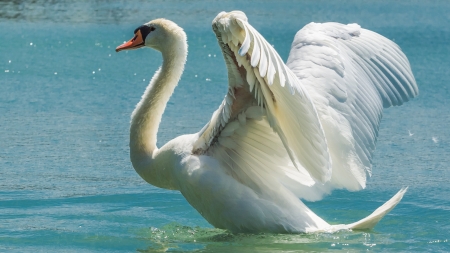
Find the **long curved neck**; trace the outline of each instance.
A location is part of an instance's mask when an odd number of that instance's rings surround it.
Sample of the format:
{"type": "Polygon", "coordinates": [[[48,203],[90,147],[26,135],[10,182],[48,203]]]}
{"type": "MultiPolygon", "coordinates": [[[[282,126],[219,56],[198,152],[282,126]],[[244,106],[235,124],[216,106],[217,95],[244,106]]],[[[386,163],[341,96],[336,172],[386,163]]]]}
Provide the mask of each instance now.
{"type": "Polygon", "coordinates": [[[158,149],[156,145],[157,141],[157,133],[165,107],[179,81],[183,71],[187,56],[187,46],[186,39],[182,40],[173,43],[173,47],[161,51],[163,58],[163,63],[161,67],[154,75],[141,100],[137,105],[132,115],[130,131],[130,156],[133,166],[143,179],[156,186],[167,188],[171,188],[167,181],[172,181],[171,175],[167,175],[168,171],[162,163],[166,161],[158,161],[158,149]]]}

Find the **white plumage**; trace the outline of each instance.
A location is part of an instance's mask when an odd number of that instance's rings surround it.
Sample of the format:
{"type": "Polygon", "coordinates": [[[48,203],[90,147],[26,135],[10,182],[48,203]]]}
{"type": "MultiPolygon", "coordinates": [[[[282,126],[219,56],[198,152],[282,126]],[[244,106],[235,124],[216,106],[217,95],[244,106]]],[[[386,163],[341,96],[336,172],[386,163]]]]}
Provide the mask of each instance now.
{"type": "Polygon", "coordinates": [[[156,73],[140,102],[133,113],[130,134],[131,160],[137,172],[148,182],[160,187],[179,190],[194,208],[214,226],[236,232],[305,232],[344,229],[362,229],[371,228],[400,201],[406,189],[402,190],[367,218],[349,225],[330,225],[312,212],[300,199],[318,200],[335,188],[358,190],[365,188],[367,174],[371,174],[371,163],[383,107],[400,105],[419,93],[407,59],[396,44],[378,34],[361,28],[355,24],[345,25],[336,23],[308,24],[296,34],[287,63],[283,62],[277,52],[248,22],[244,12],[234,11],[229,13],[221,12],[213,21],[213,28],[224,56],[229,76],[228,92],[219,108],[214,112],[211,119],[199,133],[181,136],[169,142],[160,149],[156,148],[156,134],[165,106],[181,76],[187,55],[186,34],[172,21],[160,19],[146,23],[133,40],[121,46],[117,50],[132,49],[146,45],[162,52],[163,58],[161,70],[156,73]],[[137,45],[140,35],[143,42],[137,45]]]}

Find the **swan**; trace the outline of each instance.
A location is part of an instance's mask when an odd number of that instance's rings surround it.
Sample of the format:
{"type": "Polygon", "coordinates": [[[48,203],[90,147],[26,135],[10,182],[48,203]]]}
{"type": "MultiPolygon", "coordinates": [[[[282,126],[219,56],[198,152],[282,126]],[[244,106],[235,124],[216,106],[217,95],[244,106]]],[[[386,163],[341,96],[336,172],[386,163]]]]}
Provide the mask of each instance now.
{"type": "Polygon", "coordinates": [[[403,188],[388,201],[366,218],[351,224],[331,225],[311,211],[301,200],[317,201],[334,189],[360,190],[365,188],[367,176],[371,176],[371,164],[383,108],[399,105],[418,95],[418,89],[407,58],[395,43],[376,33],[362,28],[358,24],[311,23],[298,31],[294,38],[288,60],[284,63],[276,51],[249,22],[242,11],[220,12],[211,24],[222,51],[228,73],[228,91],[219,107],[213,114],[210,121],[197,133],[179,136],[159,148],[156,146],[158,128],[167,103],[183,73],[188,51],[186,34],[177,24],[165,19],[156,19],[137,28],[132,39],[116,48],[116,52],[147,47],[160,51],[162,55],[162,66],[157,70],[132,114],[130,130],[130,159],[135,170],[146,182],[158,187],[180,191],[189,203],[214,227],[228,230],[234,233],[298,233],[347,229],[370,229],[401,200],[407,189],[403,188]]]}

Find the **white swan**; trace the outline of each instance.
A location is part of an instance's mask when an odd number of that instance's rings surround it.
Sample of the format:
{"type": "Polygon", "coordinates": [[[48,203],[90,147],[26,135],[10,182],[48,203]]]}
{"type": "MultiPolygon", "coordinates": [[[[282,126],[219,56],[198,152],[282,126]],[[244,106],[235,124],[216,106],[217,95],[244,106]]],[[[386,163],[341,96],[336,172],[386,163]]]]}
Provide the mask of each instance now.
{"type": "Polygon", "coordinates": [[[116,51],[139,48],[146,46],[161,51],[163,58],[162,67],[157,71],[132,115],[130,134],[130,157],[135,170],[147,182],[158,187],[179,190],[193,207],[213,226],[235,232],[260,232],[291,233],[348,229],[370,229],[401,200],[406,189],[402,190],[367,218],[349,225],[330,225],[311,211],[299,198],[317,200],[334,188],[343,188],[354,191],[365,188],[367,174],[371,173],[371,161],[383,108],[402,104],[419,93],[407,59],[395,43],[375,33],[361,28],[356,24],[310,23],[296,34],[287,63],[283,62],[275,50],[248,22],[244,12],[234,11],[229,13],[221,12],[214,20],[212,25],[228,69],[229,89],[221,105],[203,129],[195,134],[179,136],[158,149],[156,145],[158,127],[166,105],[182,74],[187,55],[187,45],[185,32],[173,22],[163,19],[154,20],[136,29],[134,38],[118,47],[116,51]]]}

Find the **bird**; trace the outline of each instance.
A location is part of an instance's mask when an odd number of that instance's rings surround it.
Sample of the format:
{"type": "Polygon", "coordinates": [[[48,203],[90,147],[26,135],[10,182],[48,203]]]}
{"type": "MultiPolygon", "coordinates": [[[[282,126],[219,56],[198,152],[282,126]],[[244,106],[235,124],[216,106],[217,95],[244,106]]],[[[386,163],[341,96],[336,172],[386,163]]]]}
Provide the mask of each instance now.
{"type": "Polygon", "coordinates": [[[130,160],[137,173],[147,182],[157,187],[180,191],[189,203],[213,226],[234,233],[303,233],[327,231],[371,229],[400,202],[407,189],[403,188],[388,201],[365,218],[354,223],[331,225],[313,212],[301,200],[318,201],[335,189],[358,191],[365,188],[367,179],[371,174],[373,155],[383,108],[400,105],[417,96],[419,91],[408,60],[398,45],[383,36],[354,24],[326,23],[310,23],[298,31],[294,37],[287,62],[283,61],[275,49],[249,22],[243,11],[220,12],[212,22],[212,27],[223,55],[228,75],[228,89],[223,101],[203,128],[197,133],[181,135],[169,141],[160,148],[157,147],[157,133],[166,105],[182,76],[188,53],[187,36],[183,29],[174,22],[162,18],[153,20],[134,29],[134,37],[116,48],[116,52],[147,47],[162,53],[162,65],[156,72],[131,115],[130,138],[130,160]]]}

